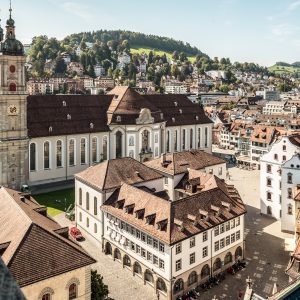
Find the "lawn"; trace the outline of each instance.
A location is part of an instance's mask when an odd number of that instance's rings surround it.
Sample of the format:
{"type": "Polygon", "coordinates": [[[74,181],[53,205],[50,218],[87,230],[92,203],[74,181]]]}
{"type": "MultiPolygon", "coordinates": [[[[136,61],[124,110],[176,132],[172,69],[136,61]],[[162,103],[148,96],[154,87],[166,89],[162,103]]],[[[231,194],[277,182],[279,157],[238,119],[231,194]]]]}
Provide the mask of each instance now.
{"type": "Polygon", "coordinates": [[[300,73],[300,68],[292,66],[281,66],[275,65],[273,66],[268,68],[269,70],[270,71],[275,72],[277,74],[287,74],[296,73],[300,73]]]}
{"type": "MultiPolygon", "coordinates": [[[[164,51],[155,49],[147,48],[131,48],[131,53],[140,53],[138,54],[144,53],[148,54],[151,51],[155,52],[154,53],[154,55],[158,55],[161,56],[165,53],[167,58],[172,59],[172,54],[164,51]]],[[[195,56],[189,56],[188,58],[192,63],[195,62],[196,58],[195,56]]]]}
{"type": "Polygon", "coordinates": [[[74,188],[70,188],[72,189],[67,189],[43,194],[35,195],[34,197],[38,202],[41,205],[47,206],[48,210],[47,210],[49,215],[53,217],[63,212],[68,208],[70,204],[74,204],[75,196],[75,192],[74,188]]]}

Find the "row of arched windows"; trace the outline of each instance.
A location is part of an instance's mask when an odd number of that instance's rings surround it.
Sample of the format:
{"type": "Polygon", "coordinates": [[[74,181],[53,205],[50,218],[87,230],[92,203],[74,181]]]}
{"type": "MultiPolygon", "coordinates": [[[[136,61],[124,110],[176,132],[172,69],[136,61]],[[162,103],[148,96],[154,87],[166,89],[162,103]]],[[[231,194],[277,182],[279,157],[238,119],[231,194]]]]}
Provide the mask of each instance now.
{"type": "MultiPolygon", "coordinates": [[[[180,278],[175,281],[173,288],[174,294],[184,290],[184,283],[183,279],[180,278]]],[[[210,266],[207,264],[202,267],[200,275],[200,280],[204,279],[211,275],[211,271],[210,266]]],[[[198,275],[196,271],[192,271],[194,272],[191,272],[188,278],[187,285],[190,286],[197,282],[198,278],[198,275]]],[[[214,262],[212,267],[212,271],[215,272],[221,269],[222,266],[222,262],[220,258],[217,258],[214,262]]],[[[225,256],[224,260],[224,264],[225,266],[230,263],[233,262],[233,256],[231,252],[228,252],[225,256]]],[[[242,255],[242,248],[239,246],[236,250],[234,256],[235,254],[235,259],[239,259],[242,255]]]]}
{"type": "MultiPolygon", "coordinates": [[[[78,296],[78,286],[79,282],[77,283],[72,283],[67,287],[68,291],[68,298],[66,299],[72,300],[77,298],[78,296]]],[[[51,297],[55,294],[54,293],[53,289],[49,288],[45,288],[41,293],[40,297],[39,295],[39,300],[51,300],[55,298],[51,297]]]]}
{"type": "MultiPolygon", "coordinates": [[[[182,150],[186,150],[196,148],[201,148],[201,128],[198,128],[197,131],[196,138],[195,136],[193,128],[189,129],[190,130],[184,129],[182,131],[182,150]],[[189,136],[189,143],[187,140],[187,136],[189,136]],[[189,134],[187,134],[187,131],[189,131],[189,134]],[[195,143],[194,141],[195,137],[196,139],[195,143]]],[[[173,133],[173,150],[176,151],[180,151],[180,149],[178,149],[179,144],[178,141],[178,130],[174,130],[173,133]]],[[[166,143],[166,148],[167,152],[171,152],[171,134],[170,130],[167,130],[166,143]]],[[[208,148],[208,128],[206,127],[204,131],[204,146],[208,148]]]]}
{"type": "MultiPolygon", "coordinates": [[[[99,159],[99,145],[97,137],[92,137],[92,163],[98,162],[102,159],[103,160],[107,160],[108,154],[108,144],[107,137],[104,137],[102,141],[102,153],[99,159]]],[[[50,169],[52,164],[51,145],[49,141],[45,141],[43,145],[43,169],[50,169]]],[[[63,167],[63,144],[61,140],[57,140],[55,147],[55,166],[58,168],[63,167]]],[[[70,139],[68,143],[68,165],[72,166],[76,165],[76,143],[75,139],[70,139]]],[[[30,167],[30,171],[37,171],[37,147],[36,143],[31,143],[29,149],[30,167]]],[[[80,138],[80,164],[87,164],[87,138],[80,138]]]]}
{"type": "MultiPolygon", "coordinates": [[[[86,192],[86,194],[85,201],[86,199],[85,206],[86,210],[90,210],[90,199],[89,192],[86,192]]],[[[97,215],[98,211],[97,207],[98,203],[97,197],[94,197],[93,204],[94,215],[97,215]]],[[[79,188],[79,193],[78,197],[79,201],[79,205],[82,206],[83,204],[83,197],[82,188],[79,188]]]]}

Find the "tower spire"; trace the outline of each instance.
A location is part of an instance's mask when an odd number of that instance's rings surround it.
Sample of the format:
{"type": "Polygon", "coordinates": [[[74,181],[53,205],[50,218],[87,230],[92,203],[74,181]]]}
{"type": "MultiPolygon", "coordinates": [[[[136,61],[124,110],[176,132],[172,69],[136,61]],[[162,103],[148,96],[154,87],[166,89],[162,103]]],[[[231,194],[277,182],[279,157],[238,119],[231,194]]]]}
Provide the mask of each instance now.
{"type": "Polygon", "coordinates": [[[9,8],[10,16],[10,20],[12,17],[12,9],[11,0],[10,1],[10,10],[9,8]]]}

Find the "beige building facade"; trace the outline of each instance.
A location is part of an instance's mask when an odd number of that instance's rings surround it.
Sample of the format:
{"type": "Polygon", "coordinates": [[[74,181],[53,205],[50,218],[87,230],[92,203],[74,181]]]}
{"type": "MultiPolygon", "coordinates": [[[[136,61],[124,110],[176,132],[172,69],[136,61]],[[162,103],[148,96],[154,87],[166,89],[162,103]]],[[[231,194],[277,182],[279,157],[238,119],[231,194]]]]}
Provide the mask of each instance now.
{"type": "Polygon", "coordinates": [[[75,286],[74,290],[76,291],[76,299],[80,299],[85,300],[91,299],[91,271],[90,267],[86,267],[70,271],[57,276],[52,277],[24,287],[21,289],[26,299],[38,300],[42,300],[45,294],[51,294],[51,300],[69,299],[70,292],[73,293],[73,287],[75,286]]]}

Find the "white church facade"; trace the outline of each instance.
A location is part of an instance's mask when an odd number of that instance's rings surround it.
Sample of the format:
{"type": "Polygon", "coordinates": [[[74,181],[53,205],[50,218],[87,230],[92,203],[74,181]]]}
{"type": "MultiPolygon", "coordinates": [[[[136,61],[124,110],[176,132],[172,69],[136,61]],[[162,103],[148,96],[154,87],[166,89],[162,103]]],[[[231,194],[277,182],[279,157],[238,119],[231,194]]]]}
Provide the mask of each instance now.
{"type": "Polygon", "coordinates": [[[142,162],[160,157],[164,153],[170,153],[193,149],[203,149],[211,154],[212,132],[212,123],[199,105],[193,104],[185,95],[141,95],[131,88],[123,86],[116,87],[106,95],[26,95],[25,58],[23,45],[15,37],[15,28],[14,21],[10,18],[7,22],[5,40],[0,29],[1,44],[0,67],[0,111],[1,115],[0,128],[0,184],[14,189],[19,189],[25,184],[35,186],[73,179],[75,174],[94,164],[110,159],[124,157],[131,157],[142,162]]]}

